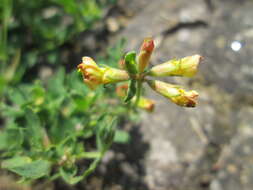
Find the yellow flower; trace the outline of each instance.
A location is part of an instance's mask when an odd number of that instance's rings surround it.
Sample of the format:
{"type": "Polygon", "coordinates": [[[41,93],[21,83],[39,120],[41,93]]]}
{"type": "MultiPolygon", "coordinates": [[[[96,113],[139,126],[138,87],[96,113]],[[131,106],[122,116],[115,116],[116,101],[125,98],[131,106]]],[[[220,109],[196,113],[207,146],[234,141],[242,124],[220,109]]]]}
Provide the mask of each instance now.
{"type": "Polygon", "coordinates": [[[104,71],[106,71],[102,68],[99,68],[93,59],[89,57],[83,57],[82,59],[82,63],[78,65],[78,69],[82,74],[84,83],[90,88],[93,89],[95,89],[98,85],[103,84],[103,79],[104,71]]]}
{"type": "Polygon", "coordinates": [[[194,56],[189,56],[181,59],[175,60],[171,60],[162,64],[152,67],[149,73],[150,76],[162,77],[165,76],[180,76],[191,77],[195,75],[197,71],[197,68],[199,64],[203,58],[199,55],[192,55],[194,56]]]}
{"type": "Polygon", "coordinates": [[[187,107],[195,107],[197,103],[197,101],[198,93],[195,91],[186,91],[179,87],[175,85],[170,84],[160,81],[154,80],[156,81],[148,81],[149,86],[154,90],[163,96],[169,99],[176,104],[180,106],[187,107]]]}
{"type": "Polygon", "coordinates": [[[108,67],[103,68],[99,67],[93,59],[89,57],[83,57],[82,59],[82,63],[78,65],[78,69],[82,74],[84,82],[89,88],[94,89],[99,85],[103,84],[107,84],[112,83],[124,81],[129,79],[129,76],[127,72],[123,70],[117,69],[112,68],[108,67]]]}

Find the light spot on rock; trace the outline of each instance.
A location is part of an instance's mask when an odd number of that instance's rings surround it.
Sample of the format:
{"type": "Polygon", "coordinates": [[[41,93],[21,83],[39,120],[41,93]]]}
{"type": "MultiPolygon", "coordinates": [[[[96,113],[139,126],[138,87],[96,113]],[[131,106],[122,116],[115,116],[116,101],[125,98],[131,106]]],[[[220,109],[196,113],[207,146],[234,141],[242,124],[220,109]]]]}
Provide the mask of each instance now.
{"type": "Polygon", "coordinates": [[[242,46],[241,42],[237,41],[233,41],[230,46],[232,50],[236,52],[240,50],[242,47],[242,46]]]}

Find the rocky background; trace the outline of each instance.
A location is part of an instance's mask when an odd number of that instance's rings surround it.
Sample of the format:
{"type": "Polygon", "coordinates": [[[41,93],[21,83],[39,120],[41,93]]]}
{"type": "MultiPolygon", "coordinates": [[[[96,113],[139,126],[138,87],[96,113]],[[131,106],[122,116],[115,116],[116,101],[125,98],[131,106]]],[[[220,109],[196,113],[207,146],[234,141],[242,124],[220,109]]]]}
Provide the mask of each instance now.
{"type": "MultiPolygon", "coordinates": [[[[170,59],[196,54],[201,54],[205,59],[197,76],[192,79],[173,77],[167,82],[179,84],[198,91],[200,95],[199,105],[193,109],[178,107],[148,89],[146,95],[156,101],[156,108],[154,113],[150,114],[142,113],[141,126],[126,126],[125,128],[130,131],[132,139],[129,145],[114,145],[112,150],[108,152],[96,173],[90,177],[87,181],[72,187],[66,187],[59,182],[54,185],[47,184],[40,187],[39,183],[36,189],[101,190],[199,190],[251,190],[253,186],[253,84],[253,0],[119,0],[116,6],[108,10],[106,20],[96,29],[97,33],[91,32],[85,33],[85,38],[80,37],[79,45],[85,43],[90,45],[86,52],[90,55],[102,46],[115,43],[119,39],[124,38],[128,39],[126,50],[138,49],[144,37],[153,36],[157,47],[152,58],[152,65],[158,64],[170,59]],[[106,34],[106,38],[101,38],[101,34],[106,34]]],[[[0,182],[0,190],[15,190],[15,185],[8,186],[5,178],[4,182],[0,182]]],[[[25,187],[17,189],[31,189],[25,187]]]]}
{"type": "MultiPolygon", "coordinates": [[[[253,0],[160,0],[133,0],[128,2],[130,8],[136,15],[129,21],[124,29],[117,34],[117,38],[124,37],[128,40],[127,49],[138,49],[141,39],[147,36],[154,36],[157,47],[153,56],[152,65],[157,64],[172,58],[178,58],[198,53],[204,56],[204,62],[200,67],[199,75],[193,79],[179,78],[172,78],[169,82],[185,85],[190,89],[194,89],[200,92],[200,102],[196,109],[185,109],[176,106],[150,91],[147,92],[148,96],[156,100],[156,111],[152,114],[143,114],[142,123],[139,130],[144,142],[148,143],[149,148],[145,153],[141,165],[144,169],[144,173],[141,179],[146,186],[142,189],[162,190],[196,190],[200,189],[221,190],[251,190],[253,185],[253,152],[252,148],[253,138],[253,55],[253,43],[253,0]]],[[[127,188],[127,186],[121,189],[141,189],[136,187],[127,188]]]]}

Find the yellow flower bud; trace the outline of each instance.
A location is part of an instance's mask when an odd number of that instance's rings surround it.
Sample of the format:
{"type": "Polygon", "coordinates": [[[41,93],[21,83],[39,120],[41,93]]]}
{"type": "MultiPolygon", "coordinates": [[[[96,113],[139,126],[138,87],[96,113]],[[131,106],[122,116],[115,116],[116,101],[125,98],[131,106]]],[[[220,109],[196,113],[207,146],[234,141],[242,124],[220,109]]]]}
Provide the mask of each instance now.
{"type": "Polygon", "coordinates": [[[198,93],[195,91],[186,91],[184,90],[178,86],[170,84],[160,81],[154,80],[156,81],[148,81],[149,86],[154,90],[163,96],[169,99],[176,104],[180,106],[187,107],[195,107],[197,103],[196,100],[197,102],[198,93]]]}
{"type": "MultiPolygon", "coordinates": [[[[148,112],[152,112],[154,109],[154,105],[155,107],[154,101],[150,100],[152,99],[145,98],[141,96],[138,102],[137,106],[142,109],[146,110],[148,112]]],[[[132,101],[135,101],[135,97],[134,97],[132,101]]]]}
{"type": "Polygon", "coordinates": [[[194,56],[189,56],[181,59],[175,60],[171,60],[162,64],[152,67],[149,73],[150,76],[162,77],[167,76],[180,76],[191,77],[195,75],[197,71],[197,68],[199,64],[203,58],[199,55],[192,55],[194,56]]]}
{"type": "Polygon", "coordinates": [[[129,79],[129,76],[127,72],[123,70],[111,68],[110,67],[102,68],[98,67],[98,66],[92,58],[88,57],[83,57],[82,59],[82,63],[78,65],[78,69],[82,74],[84,82],[89,88],[94,89],[99,85],[103,84],[107,84],[111,83],[124,81],[129,79]]]}
{"type": "Polygon", "coordinates": [[[138,70],[141,74],[143,72],[148,65],[149,64],[151,55],[155,46],[154,47],[154,42],[152,38],[146,38],[143,43],[141,47],[140,52],[137,59],[138,63],[138,70]]]}

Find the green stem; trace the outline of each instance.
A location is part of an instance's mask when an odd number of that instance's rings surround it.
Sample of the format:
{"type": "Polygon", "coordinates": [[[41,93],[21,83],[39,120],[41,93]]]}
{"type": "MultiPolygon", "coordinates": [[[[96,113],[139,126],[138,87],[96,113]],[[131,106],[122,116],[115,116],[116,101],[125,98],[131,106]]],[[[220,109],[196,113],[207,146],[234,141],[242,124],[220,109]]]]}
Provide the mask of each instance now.
{"type": "Polygon", "coordinates": [[[84,158],[89,159],[100,158],[101,156],[101,152],[85,152],[77,156],[77,159],[81,159],[84,158]]]}
{"type": "Polygon", "coordinates": [[[54,174],[51,178],[50,176],[49,181],[53,181],[60,177],[60,173],[58,173],[54,174]]]}
{"type": "Polygon", "coordinates": [[[2,60],[1,71],[5,68],[7,60],[8,55],[7,54],[7,47],[8,29],[9,21],[11,16],[12,6],[12,1],[10,0],[4,0],[3,3],[2,10],[1,10],[3,13],[3,17],[2,28],[1,36],[0,40],[1,40],[0,52],[1,50],[0,55],[2,60]]]}
{"type": "Polygon", "coordinates": [[[141,95],[142,82],[143,81],[139,80],[137,82],[137,87],[136,98],[135,105],[136,107],[138,103],[141,95]]]}

